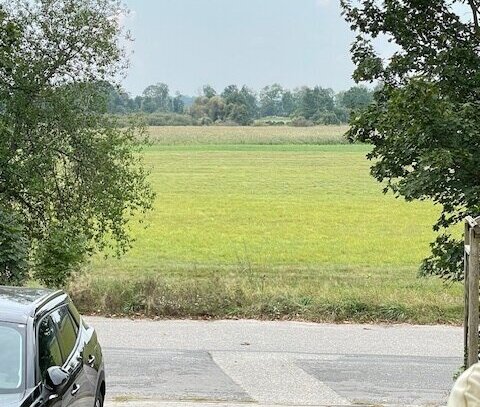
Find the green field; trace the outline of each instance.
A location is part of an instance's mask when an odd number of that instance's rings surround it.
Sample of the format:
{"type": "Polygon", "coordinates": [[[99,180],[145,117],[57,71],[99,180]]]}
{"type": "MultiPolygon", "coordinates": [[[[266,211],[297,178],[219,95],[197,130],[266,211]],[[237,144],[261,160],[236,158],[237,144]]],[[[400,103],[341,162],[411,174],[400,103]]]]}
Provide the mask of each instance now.
{"type": "Polygon", "coordinates": [[[278,140],[277,128],[232,128],[257,144],[232,143],[231,128],[197,128],[175,128],[180,133],[168,135],[168,129],[152,130],[161,133],[156,143],[145,150],[145,161],[152,171],[151,181],[157,193],[155,210],[146,217],[144,224],[133,226],[133,233],[137,240],[133,249],[120,260],[96,257],[89,273],[71,291],[86,310],[113,313],[145,313],[159,316],[292,318],[313,320],[406,321],[428,323],[461,321],[461,286],[447,286],[434,279],[417,278],[419,262],[429,251],[428,243],[435,237],[430,227],[438,212],[430,203],[409,203],[381,193],[382,186],[369,176],[369,162],[364,158],[370,147],[364,145],[330,144],[332,139],[341,139],[342,128],[309,128],[310,144],[298,140],[306,140],[305,129],[283,128],[282,137],[291,137],[291,143],[263,142],[257,140],[278,140]],[[205,143],[201,142],[199,131],[205,134],[205,143]]]}

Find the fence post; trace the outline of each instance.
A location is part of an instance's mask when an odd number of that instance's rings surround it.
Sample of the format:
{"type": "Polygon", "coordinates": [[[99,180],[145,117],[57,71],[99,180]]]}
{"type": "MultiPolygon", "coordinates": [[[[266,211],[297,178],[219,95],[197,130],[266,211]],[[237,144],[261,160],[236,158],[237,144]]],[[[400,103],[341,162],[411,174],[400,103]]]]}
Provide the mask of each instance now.
{"type": "Polygon", "coordinates": [[[470,225],[469,232],[469,242],[468,271],[468,344],[468,361],[467,368],[478,362],[479,348],[479,330],[479,279],[480,275],[479,248],[479,238],[477,235],[476,231],[478,224],[474,225],[470,225]]]}
{"type": "Polygon", "coordinates": [[[467,220],[465,220],[464,231],[464,367],[467,368],[468,364],[468,359],[469,355],[468,348],[469,350],[468,341],[468,330],[469,308],[469,267],[470,243],[469,224],[467,220]]]}

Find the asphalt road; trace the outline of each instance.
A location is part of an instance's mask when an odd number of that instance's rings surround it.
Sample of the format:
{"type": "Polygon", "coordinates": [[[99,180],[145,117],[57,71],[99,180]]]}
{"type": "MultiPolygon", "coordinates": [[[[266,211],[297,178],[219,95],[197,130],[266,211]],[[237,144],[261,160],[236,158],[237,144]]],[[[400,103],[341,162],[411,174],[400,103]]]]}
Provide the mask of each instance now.
{"type": "Polygon", "coordinates": [[[107,407],[154,406],[166,407],[255,406],[341,406],[358,405],[437,406],[444,405],[452,383],[452,376],[462,362],[462,328],[439,326],[413,326],[339,325],[284,322],[232,321],[179,321],[117,320],[89,317],[87,321],[97,328],[106,358],[108,396],[107,407]]]}

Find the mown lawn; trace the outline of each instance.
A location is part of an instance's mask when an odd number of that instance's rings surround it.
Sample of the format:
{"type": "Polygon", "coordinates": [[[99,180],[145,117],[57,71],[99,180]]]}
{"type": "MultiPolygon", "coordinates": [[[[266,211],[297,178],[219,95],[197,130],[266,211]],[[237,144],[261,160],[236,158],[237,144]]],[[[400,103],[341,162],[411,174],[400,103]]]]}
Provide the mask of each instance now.
{"type": "Polygon", "coordinates": [[[134,226],[133,232],[137,239],[134,247],[123,259],[96,257],[91,270],[72,291],[85,310],[113,313],[143,313],[168,317],[228,317],[293,318],[319,321],[330,320],[383,321],[432,323],[461,321],[461,286],[447,286],[434,279],[417,278],[419,262],[429,251],[428,243],[435,237],[430,227],[438,211],[430,203],[409,203],[381,193],[381,186],[369,176],[369,162],[364,158],[370,147],[362,145],[317,145],[295,144],[275,145],[227,144],[152,145],[145,152],[145,160],[152,169],[151,181],[158,194],[154,211],[147,216],[144,224],[134,226]]]}

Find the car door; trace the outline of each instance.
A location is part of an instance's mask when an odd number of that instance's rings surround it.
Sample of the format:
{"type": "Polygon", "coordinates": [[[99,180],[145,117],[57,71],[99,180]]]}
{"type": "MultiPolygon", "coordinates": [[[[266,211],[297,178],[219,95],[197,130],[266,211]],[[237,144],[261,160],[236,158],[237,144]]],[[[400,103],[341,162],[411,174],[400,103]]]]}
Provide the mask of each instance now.
{"type": "Polygon", "coordinates": [[[86,376],[87,376],[92,393],[97,393],[97,387],[99,383],[100,375],[99,371],[103,365],[103,361],[101,349],[97,339],[97,336],[93,328],[89,327],[81,317],[73,303],[71,301],[68,306],[72,318],[79,328],[80,334],[81,345],[83,348],[83,362],[86,376]]]}
{"type": "MultiPolygon", "coordinates": [[[[37,352],[38,356],[38,370],[37,374],[38,380],[44,382],[48,368],[55,366],[62,366],[63,360],[57,336],[55,324],[50,316],[45,316],[40,322],[37,329],[38,347],[37,352]]],[[[36,407],[62,407],[62,399],[61,395],[39,395],[37,402],[33,404],[36,407]]]]}
{"type": "Polygon", "coordinates": [[[95,395],[87,377],[83,360],[84,344],[79,335],[79,328],[71,317],[67,306],[62,306],[50,314],[56,327],[59,343],[63,359],[63,366],[69,375],[69,379],[68,384],[62,398],[62,407],[90,407],[94,405],[94,399],[95,395]]]}

